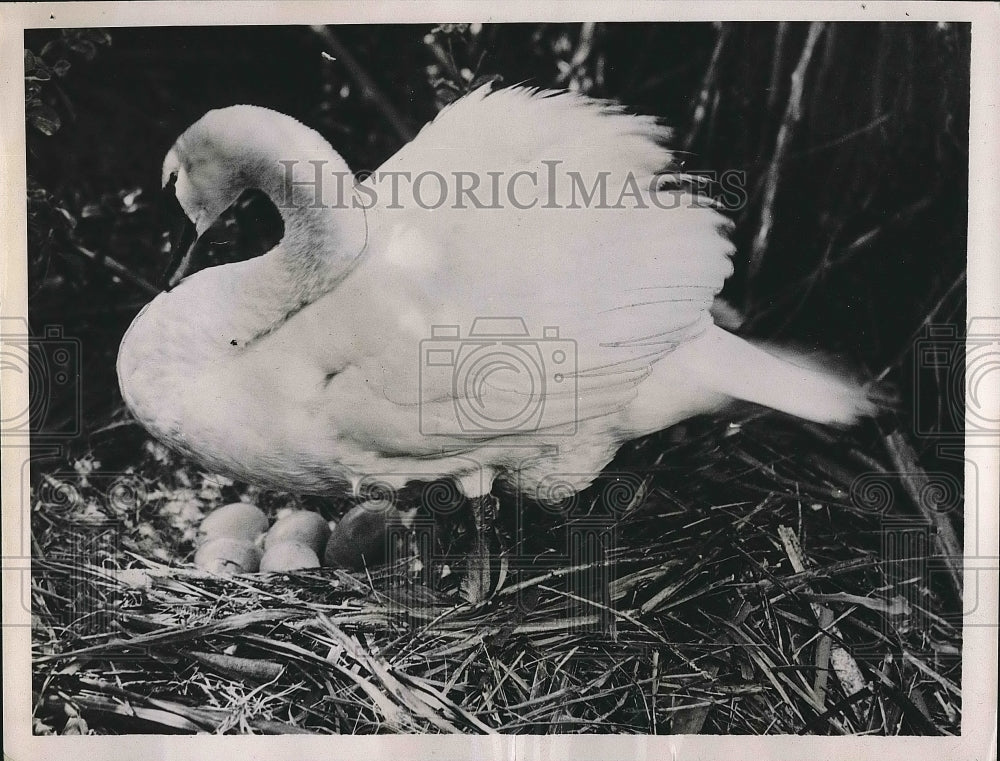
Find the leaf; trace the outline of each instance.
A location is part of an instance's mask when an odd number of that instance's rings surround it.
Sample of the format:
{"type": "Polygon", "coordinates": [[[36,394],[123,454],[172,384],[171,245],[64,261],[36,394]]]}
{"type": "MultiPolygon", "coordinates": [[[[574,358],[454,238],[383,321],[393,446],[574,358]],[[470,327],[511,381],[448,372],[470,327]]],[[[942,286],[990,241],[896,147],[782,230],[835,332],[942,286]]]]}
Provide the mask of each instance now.
{"type": "Polygon", "coordinates": [[[34,54],[30,50],[26,49],[24,51],[24,70],[25,76],[29,74],[36,68],[36,60],[34,54]]]}
{"type": "Polygon", "coordinates": [[[64,59],[60,59],[51,67],[58,77],[64,77],[67,73],[71,66],[70,62],[64,59]]]}
{"type": "Polygon", "coordinates": [[[274,720],[260,719],[255,719],[251,723],[253,727],[259,730],[265,734],[280,735],[291,734],[314,735],[318,733],[302,727],[274,720]]]}
{"type": "Polygon", "coordinates": [[[55,209],[64,219],[70,229],[76,229],[77,221],[68,210],[60,206],[56,206],[55,209]]]}
{"type": "Polygon", "coordinates": [[[470,87],[471,90],[475,90],[482,86],[487,84],[502,85],[504,81],[503,75],[495,74],[490,75],[481,75],[474,79],[470,87]]]}
{"type": "Polygon", "coordinates": [[[434,27],[430,30],[430,35],[441,34],[447,35],[452,33],[457,25],[449,23],[445,23],[434,27]]]}
{"type": "Polygon", "coordinates": [[[89,728],[87,723],[83,718],[75,717],[70,717],[67,721],[63,729],[62,735],[87,735],[89,732],[89,728]]]}
{"type": "Polygon", "coordinates": [[[441,89],[436,93],[436,97],[439,108],[442,108],[457,100],[460,96],[460,94],[448,89],[441,89]]]}
{"type": "Polygon", "coordinates": [[[70,49],[82,55],[87,60],[92,60],[96,55],[97,50],[95,44],[85,39],[70,39],[67,43],[70,49]]]}
{"type": "Polygon", "coordinates": [[[103,29],[99,28],[90,28],[88,29],[83,29],[80,33],[82,37],[91,42],[101,45],[110,46],[112,41],[109,33],[103,29]]]}
{"type": "Polygon", "coordinates": [[[188,655],[203,665],[231,678],[252,680],[262,682],[269,682],[278,678],[285,668],[279,664],[270,661],[204,652],[186,651],[188,655]]]}
{"type": "Polygon", "coordinates": [[[28,115],[28,121],[39,131],[48,136],[54,135],[61,127],[61,121],[57,112],[49,106],[42,104],[31,111],[28,115]]]}
{"type": "Polygon", "coordinates": [[[41,59],[36,58],[34,62],[34,67],[31,74],[26,74],[26,79],[34,81],[49,81],[51,78],[51,72],[41,59]]]}
{"type": "Polygon", "coordinates": [[[197,733],[201,731],[201,727],[185,718],[171,712],[163,710],[141,707],[108,706],[103,710],[126,717],[134,716],[147,722],[175,730],[184,732],[197,733]]]}

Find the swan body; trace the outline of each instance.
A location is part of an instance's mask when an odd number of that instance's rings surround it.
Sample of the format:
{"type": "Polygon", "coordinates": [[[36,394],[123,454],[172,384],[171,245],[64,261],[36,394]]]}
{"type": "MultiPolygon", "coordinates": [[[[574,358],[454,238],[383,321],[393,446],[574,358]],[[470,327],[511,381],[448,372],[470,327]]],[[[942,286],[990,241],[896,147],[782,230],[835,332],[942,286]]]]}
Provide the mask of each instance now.
{"type": "Polygon", "coordinates": [[[580,490],[592,481],[624,442],[743,398],[822,423],[847,424],[873,410],[862,388],[823,371],[775,356],[715,326],[708,310],[732,270],[726,218],[661,172],[671,166],[666,130],[655,121],[579,95],[486,87],[453,103],[364,183],[326,181],[318,204],[315,166],[341,178],[348,168],[320,135],[289,117],[256,106],[235,106],[210,112],[181,135],[164,162],[164,181],[173,180],[180,205],[202,233],[247,187],[261,188],[284,216],[285,236],[273,250],[257,258],[202,270],[155,298],[135,319],[121,343],[117,368],[123,397],[136,418],[156,437],[213,470],[244,480],[303,493],[330,493],[374,479],[398,489],[408,481],[454,478],[469,497],[485,494],[499,478],[543,499],[548,478],[580,490]],[[462,173],[503,185],[521,171],[512,196],[456,208],[453,196],[438,206],[432,170],[449,182],[462,173]],[[478,323],[493,330],[494,371],[463,379],[461,360],[483,350],[470,333],[478,323]],[[601,208],[581,203],[573,172],[589,187],[605,172],[610,200],[601,208]],[[410,182],[393,197],[379,176],[404,177],[428,174],[424,199],[410,182]],[[649,202],[670,192],[668,209],[649,202]],[[511,366],[519,356],[536,374],[511,366]],[[443,365],[428,358],[443,346],[443,365]]]}

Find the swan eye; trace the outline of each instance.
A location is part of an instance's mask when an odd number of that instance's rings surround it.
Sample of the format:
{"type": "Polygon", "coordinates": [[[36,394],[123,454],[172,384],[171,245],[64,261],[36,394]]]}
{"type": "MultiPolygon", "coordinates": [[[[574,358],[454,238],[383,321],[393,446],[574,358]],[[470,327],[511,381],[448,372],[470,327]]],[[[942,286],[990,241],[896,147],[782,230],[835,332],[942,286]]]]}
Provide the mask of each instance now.
{"type": "Polygon", "coordinates": [[[175,192],[176,185],[178,178],[178,170],[175,170],[170,173],[168,180],[164,186],[164,190],[171,192],[175,192]]]}

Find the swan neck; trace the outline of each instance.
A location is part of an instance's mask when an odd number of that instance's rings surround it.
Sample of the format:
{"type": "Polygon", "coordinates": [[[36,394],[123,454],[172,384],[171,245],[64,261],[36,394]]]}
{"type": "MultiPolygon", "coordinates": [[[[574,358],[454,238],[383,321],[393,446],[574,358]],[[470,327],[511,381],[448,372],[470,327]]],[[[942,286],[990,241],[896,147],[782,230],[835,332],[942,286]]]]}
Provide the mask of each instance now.
{"type": "Polygon", "coordinates": [[[354,177],[341,157],[331,150],[326,155],[301,157],[297,159],[277,158],[255,168],[255,185],[268,195],[281,215],[284,226],[284,234],[274,254],[279,256],[293,287],[296,306],[307,304],[333,288],[350,270],[366,244],[367,228],[364,209],[354,202],[354,177]]]}

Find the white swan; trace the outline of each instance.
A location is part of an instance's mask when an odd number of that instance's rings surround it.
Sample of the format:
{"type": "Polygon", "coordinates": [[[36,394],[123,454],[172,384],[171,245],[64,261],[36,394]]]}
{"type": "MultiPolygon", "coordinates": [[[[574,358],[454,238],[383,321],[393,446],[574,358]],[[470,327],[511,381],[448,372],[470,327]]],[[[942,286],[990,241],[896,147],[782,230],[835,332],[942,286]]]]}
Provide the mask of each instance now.
{"type": "Polygon", "coordinates": [[[491,92],[485,87],[452,104],[372,177],[354,188],[345,163],[317,133],[289,117],[259,107],[237,106],[210,112],[183,133],[165,159],[163,175],[200,234],[247,188],[260,188],[276,202],[286,225],[282,243],[261,257],[199,271],[156,298],[138,315],[122,341],[117,369],[124,399],[135,416],[153,435],[212,469],[241,479],[304,493],[331,493],[373,477],[396,488],[413,479],[454,477],[470,498],[487,493],[497,477],[531,492],[552,476],[578,490],[591,482],[624,442],[724,405],[731,398],[745,399],[816,421],[845,425],[874,410],[861,386],[776,357],[713,325],[708,309],[732,267],[724,217],[675,184],[658,192],[649,181],[670,165],[666,130],[650,117],[628,115],[616,106],[572,94],[514,88],[491,92]],[[479,332],[508,333],[506,342],[469,336],[474,324],[479,332]],[[478,202],[455,199],[460,188],[474,185],[478,202]],[[603,175],[608,192],[604,209],[595,190],[603,175]],[[311,183],[322,169],[322,198],[311,183]]]}

